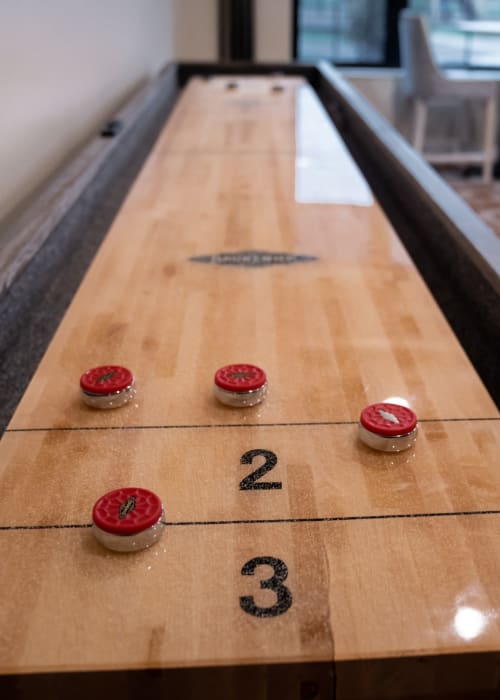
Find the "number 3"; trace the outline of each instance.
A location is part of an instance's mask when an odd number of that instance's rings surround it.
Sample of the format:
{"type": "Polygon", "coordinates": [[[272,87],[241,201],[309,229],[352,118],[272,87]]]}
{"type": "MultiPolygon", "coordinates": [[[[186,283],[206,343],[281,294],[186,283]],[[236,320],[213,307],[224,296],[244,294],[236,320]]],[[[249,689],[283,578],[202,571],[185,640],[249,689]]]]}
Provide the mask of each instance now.
{"type": "Polygon", "coordinates": [[[241,575],[254,575],[257,566],[264,565],[270,565],[274,570],[274,574],[271,578],[260,581],[260,589],[272,589],[277,594],[277,601],[272,607],[260,607],[256,605],[253,596],[244,596],[240,597],[240,606],[248,614],[258,617],[274,617],[284,613],[292,606],[292,595],[290,590],[281,583],[286,580],[288,573],[288,569],[285,563],[280,559],[265,556],[263,557],[256,557],[247,562],[243,567],[241,571],[241,575]]]}

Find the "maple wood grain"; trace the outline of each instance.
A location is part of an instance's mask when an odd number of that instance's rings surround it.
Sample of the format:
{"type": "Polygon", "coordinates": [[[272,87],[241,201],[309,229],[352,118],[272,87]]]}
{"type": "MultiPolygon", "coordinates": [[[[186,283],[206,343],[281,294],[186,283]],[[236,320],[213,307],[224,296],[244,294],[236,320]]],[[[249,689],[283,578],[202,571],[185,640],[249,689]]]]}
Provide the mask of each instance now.
{"type": "MultiPolygon", "coordinates": [[[[346,170],[353,165],[333,129],[323,148],[299,139],[297,103],[306,94],[313,124],[323,112],[311,89],[300,79],[280,78],[284,91],[271,92],[272,78],[239,78],[237,90],[226,90],[227,79],[191,80],[101,247],[9,426],[1,445],[0,580],[10,594],[1,606],[0,670],[5,674],[162,668],[232,667],[286,663],[321,665],[297,679],[333,693],[335,667],[338,698],[460,697],[461,689],[494,698],[499,637],[500,534],[499,417],[493,403],[377,203],[297,202],[297,167],[346,170]],[[163,498],[168,526],[162,542],[143,552],[123,555],[104,550],[89,529],[92,503],[106,490],[129,485],[147,487],[163,498]],[[416,447],[395,455],[371,451],[357,439],[357,421],[363,405],[393,397],[407,400],[422,421],[416,447]],[[84,369],[106,363],[125,364],[136,373],[137,401],[118,410],[100,411],[84,406],[79,397],[78,379],[84,369]],[[211,396],[214,370],[231,362],[255,362],[269,373],[270,394],[263,404],[244,410],[222,406],[211,396]],[[252,596],[259,607],[274,606],[277,594],[258,585],[273,574],[272,566],[261,564],[253,576],[240,573],[247,562],[262,555],[284,561],[292,606],[276,617],[256,617],[242,610],[241,596],[252,596]],[[258,250],[316,258],[308,261],[252,267],[200,262],[190,258],[258,250]],[[256,448],[276,454],[278,464],[261,479],[281,484],[280,488],[241,491],[239,482],[265,460],[241,465],[241,455],[256,448]],[[476,685],[469,677],[478,668],[476,685]]],[[[243,696],[241,674],[228,682],[228,697],[243,696]]]]}

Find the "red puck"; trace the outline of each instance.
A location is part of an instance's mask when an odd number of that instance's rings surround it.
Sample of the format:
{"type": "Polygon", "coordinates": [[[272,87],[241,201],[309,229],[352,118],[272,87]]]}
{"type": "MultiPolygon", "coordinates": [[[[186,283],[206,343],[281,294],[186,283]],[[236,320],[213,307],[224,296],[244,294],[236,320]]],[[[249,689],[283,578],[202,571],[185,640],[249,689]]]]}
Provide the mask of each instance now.
{"type": "Polygon", "coordinates": [[[220,368],[215,374],[214,381],[217,386],[227,391],[239,393],[254,391],[264,386],[267,380],[266,373],[259,367],[249,364],[234,364],[220,368]]]}
{"type": "Polygon", "coordinates": [[[396,436],[410,433],[416,428],[417,422],[417,415],[410,409],[401,405],[389,403],[377,403],[368,406],[361,412],[360,419],[361,425],[368,430],[378,435],[385,436],[396,436]]]}
{"type": "Polygon", "coordinates": [[[163,506],[158,496],[146,489],[134,487],[126,487],[109,492],[100,498],[93,507],[93,522],[97,527],[106,532],[118,535],[134,535],[150,528],[160,520],[163,512],[163,506]]]}
{"type": "Polygon", "coordinates": [[[124,367],[112,365],[107,365],[90,369],[80,376],[80,385],[83,391],[87,393],[101,395],[106,395],[122,391],[133,384],[134,379],[131,371],[124,367]]]}

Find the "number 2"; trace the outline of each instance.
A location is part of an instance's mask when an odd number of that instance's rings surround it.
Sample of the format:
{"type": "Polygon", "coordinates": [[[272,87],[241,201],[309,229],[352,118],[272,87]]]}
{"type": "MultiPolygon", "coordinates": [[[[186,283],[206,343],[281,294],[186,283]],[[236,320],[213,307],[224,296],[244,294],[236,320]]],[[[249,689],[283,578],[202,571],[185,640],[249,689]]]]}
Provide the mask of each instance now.
{"type": "Polygon", "coordinates": [[[243,454],[240,460],[240,464],[252,464],[254,458],[262,455],[265,459],[264,464],[244,478],[239,485],[240,490],[247,490],[262,489],[266,490],[282,488],[282,482],[262,482],[258,481],[262,476],[274,468],[277,463],[277,458],[276,454],[270,451],[261,449],[250,450],[243,454]]]}

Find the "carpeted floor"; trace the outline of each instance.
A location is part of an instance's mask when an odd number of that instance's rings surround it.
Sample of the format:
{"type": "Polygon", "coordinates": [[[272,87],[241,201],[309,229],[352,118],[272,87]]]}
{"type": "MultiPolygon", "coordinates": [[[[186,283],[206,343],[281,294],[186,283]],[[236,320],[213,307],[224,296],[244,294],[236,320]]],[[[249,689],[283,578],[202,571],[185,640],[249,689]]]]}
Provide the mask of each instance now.
{"type": "Polygon", "coordinates": [[[473,178],[451,178],[445,177],[452,187],[496,234],[500,239],[500,181],[496,180],[491,184],[485,184],[480,181],[473,178]]]}

